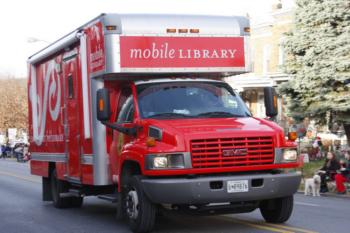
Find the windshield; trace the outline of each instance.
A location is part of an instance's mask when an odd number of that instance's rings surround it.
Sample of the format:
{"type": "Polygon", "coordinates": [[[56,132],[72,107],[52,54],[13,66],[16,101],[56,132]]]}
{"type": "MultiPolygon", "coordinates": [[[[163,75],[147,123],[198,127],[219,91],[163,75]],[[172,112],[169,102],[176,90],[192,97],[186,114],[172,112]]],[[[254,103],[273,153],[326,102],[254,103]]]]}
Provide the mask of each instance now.
{"type": "Polygon", "coordinates": [[[251,115],[240,97],[236,95],[228,84],[217,82],[168,82],[166,83],[161,83],[141,84],[137,86],[139,110],[142,118],[157,118],[162,119],[185,118],[206,118],[210,117],[214,118],[241,117],[246,117],[251,115]]]}

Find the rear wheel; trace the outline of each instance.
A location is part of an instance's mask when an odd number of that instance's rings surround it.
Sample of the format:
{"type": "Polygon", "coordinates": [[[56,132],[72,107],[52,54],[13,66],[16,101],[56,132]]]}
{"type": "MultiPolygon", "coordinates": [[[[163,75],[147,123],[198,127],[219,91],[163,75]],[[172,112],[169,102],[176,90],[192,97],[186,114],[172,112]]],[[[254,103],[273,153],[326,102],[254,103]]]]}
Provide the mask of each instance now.
{"type": "Polygon", "coordinates": [[[82,206],[83,202],[83,197],[71,197],[69,198],[70,200],[70,207],[79,208],[82,206]]]}
{"type": "Polygon", "coordinates": [[[293,209],[293,196],[289,196],[287,197],[279,198],[275,199],[267,200],[260,203],[260,211],[266,222],[277,223],[282,223],[288,220],[290,217],[292,213],[293,209]]]}
{"type": "Polygon", "coordinates": [[[124,204],[127,218],[131,229],[134,232],[140,233],[149,232],[153,229],[155,221],[156,210],[156,206],[152,203],[150,201],[147,197],[144,192],[140,181],[139,176],[134,176],[128,179],[128,183],[125,191],[125,195],[123,199],[124,204]]]}
{"type": "Polygon", "coordinates": [[[69,183],[65,181],[60,180],[57,178],[57,174],[56,169],[53,169],[51,173],[51,190],[53,203],[54,207],[59,208],[80,207],[82,206],[83,202],[83,197],[61,197],[60,194],[68,192],[69,188],[69,183]]]}

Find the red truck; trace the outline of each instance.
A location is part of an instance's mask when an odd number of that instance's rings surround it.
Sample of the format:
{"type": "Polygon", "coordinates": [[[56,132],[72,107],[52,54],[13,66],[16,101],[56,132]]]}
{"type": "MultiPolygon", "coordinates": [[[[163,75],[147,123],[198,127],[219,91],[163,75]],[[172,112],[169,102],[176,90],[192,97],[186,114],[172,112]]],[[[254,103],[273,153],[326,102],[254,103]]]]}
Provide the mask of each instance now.
{"type": "MultiPolygon", "coordinates": [[[[223,81],[223,77],[248,72],[250,68],[249,47],[249,20],[244,17],[199,16],[181,15],[140,15],[102,14],[28,58],[29,73],[28,88],[31,173],[42,177],[42,197],[44,201],[52,201],[56,208],[78,207],[82,205],[84,196],[93,195],[116,202],[117,218],[126,218],[133,232],[149,232],[154,225],[157,210],[162,207],[194,214],[216,214],[249,212],[259,208],[265,220],[269,222],[284,222],[290,217],[293,207],[293,195],[300,184],[300,174],[294,169],[299,166],[295,142],[285,139],[283,130],[272,121],[253,117],[242,100],[232,87],[223,81]]],[[[266,115],[272,118],[277,115],[277,102],[274,88],[265,88],[266,115]]]]}

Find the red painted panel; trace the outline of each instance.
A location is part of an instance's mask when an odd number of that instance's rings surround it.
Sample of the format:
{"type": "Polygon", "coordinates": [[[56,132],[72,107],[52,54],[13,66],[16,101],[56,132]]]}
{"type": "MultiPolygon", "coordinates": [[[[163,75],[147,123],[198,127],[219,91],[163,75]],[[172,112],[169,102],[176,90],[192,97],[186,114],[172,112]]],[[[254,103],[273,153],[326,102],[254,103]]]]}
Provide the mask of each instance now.
{"type": "Polygon", "coordinates": [[[85,31],[88,36],[87,47],[88,52],[87,50],[88,61],[90,73],[98,72],[99,71],[103,71],[105,68],[105,60],[104,41],[103,28],[102,24],[99,20],[97,23],[93,24],[85,29],[85,31]]]}
{"type": "Polygon", "coordinates": [[[93,185],[93,166],[91,165],[83,165],[81,166],[82,176],[82,183],[84,184],[93,185]]]}
{"type": "Polygon", "coordinates": [[[31,174],[41,176],[48,177],[49,174],[48,173],[49,164],[48,162],[40,161],[35,161],[31,160],[30,163],[31,174]]]}
{"type": "Polygon", "coordinates": [[[80,154],[80,147],[81,137],[79,128],[80,122],[79,104],[79,98],[81,94],[80,89],[78,86],[77,67],[77,59],[75,58],[70,60],[63,63],[64,82],[66,87],[65,90],[66,117],[65,123],[67,128],[67,133],[66,137],[67,139],[66,144],[67,148],[68,164],[68,176],[80,179],[80,161],[81,163],[80,154]]]}
{"type": "Polygon", "coordinates": [[[62,60],[61,56],[56,57],[48,60],[30,69],[28,84],[28,98],[29,120],[30,150],[31,152],[60,153],[64,153],[64,131],[62,123],[63,117],[61,109],[64,101],[62,75],[60,64],[62,60]]]}
{"type": "Polygon", "coordinates": [[[124,68],[150,68],[201,67],[245,67],[244,44],[244,37],[162,37],[140,36],[120,36],[120,45],[121,67],[124,68]]]}
{"type": "Polygon", "coordinates": [[[64,175],[66,174],[66,163],[57,162],[56,164],[56,168],[57,174],[58,179],[64,180],[65,179],[64,175]]]}

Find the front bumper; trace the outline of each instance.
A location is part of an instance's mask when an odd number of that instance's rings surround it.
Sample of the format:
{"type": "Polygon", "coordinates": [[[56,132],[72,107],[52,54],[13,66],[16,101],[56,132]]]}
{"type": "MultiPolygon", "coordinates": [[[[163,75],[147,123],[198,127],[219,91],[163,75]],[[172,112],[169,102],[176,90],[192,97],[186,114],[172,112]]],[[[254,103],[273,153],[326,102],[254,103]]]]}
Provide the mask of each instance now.
{"type": "Polygon", "coordinates": [[[299,186],[301,178],[300,174],[294,173],[282,174],[278,174],[262,173],[264,174],[244,175],[216,176],[193,178],[145,178],[141,181],[145,192],[147,196],[153,203],[166,204],[201,204],[214,203],[263,200],[293,195],[297,190],[299,186]],[[227,193],[227,181],[239,181],[242,180],[248,180],[249,192],[231,193],[227,193]],[[211,188],[212,182],[222,182],[222,187],[218,189],[217,187],[211,188]]]}

